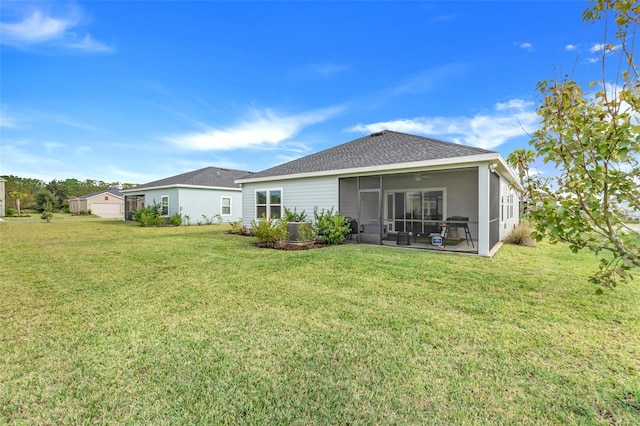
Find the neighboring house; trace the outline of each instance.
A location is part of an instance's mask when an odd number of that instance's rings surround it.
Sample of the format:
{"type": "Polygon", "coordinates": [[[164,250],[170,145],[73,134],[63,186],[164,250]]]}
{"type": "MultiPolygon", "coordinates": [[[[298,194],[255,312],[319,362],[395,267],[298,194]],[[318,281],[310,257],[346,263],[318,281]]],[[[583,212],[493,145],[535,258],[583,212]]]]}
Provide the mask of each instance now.
{"type": "Polygon", "coordinates": [[[243,223],[250,228],[252,220],[265,216],[275,219],[283,214],[284,208],[305,210],[310,218],[323,209],[336,209],[344,216],[350,217],[355,225],[356,241],[374,244],[397,244],[393,237],[412,237],[433,235],[447,229],[458,232],[465,250],[485,256],[491,255],[495,247],[518,222],[518,179],[498,152],[386,130],[238,179],[243,191],[243,223]]]}
{"type": "Polygon", "coordinates": [[[0,177],[0,218],[4,217],[5,213],[5,207],[6,209],[5,202],[5,184],[6,180],[5,179],[0,177]]]}
{"type": "Polygon", "coordinates": [[[78,197],[68,199],[70,213],[75,214],[79,214],[83,212],[87,214],[92,214],[104,218],[121,218],[124,211],[124,196],[119,188],[114,187],[109,189],[78,197]]]}
{"type": "Polygon", "coordinates": [[[242,188],[234,181],[251,173],[247,171],[235,170],[213,167],[208,167],[140,185],[122,191],[125,196],[125,220],[133,220],[133,213],[140,207],[157,205],[161,206],[163,216],[170,216],[176,213],[181,213],[184,217],[188,216],[191,223],[196,223],[203,220],[203,216],[210,218],[219,215],[225,223],[237,220],[242,216],[242,188]]]}

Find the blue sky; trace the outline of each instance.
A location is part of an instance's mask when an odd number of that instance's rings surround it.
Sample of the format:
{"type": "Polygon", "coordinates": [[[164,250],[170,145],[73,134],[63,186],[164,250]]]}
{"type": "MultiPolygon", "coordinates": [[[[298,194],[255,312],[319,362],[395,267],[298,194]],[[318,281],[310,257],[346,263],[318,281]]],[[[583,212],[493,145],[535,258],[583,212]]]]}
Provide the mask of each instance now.
{"type": "Polygon", "coordinates": [[[491,149],[505,156],[518,147],[528,147],[528,133],[536,130],[537,81],[570,75],[584,83],[601,78],[597,56],[603,33],[598,26],[586,26],[579,17],[588,2],[254,2],[172,1],[19,2],[3,1],[0,25],[0,174],[46,180],[71,178],[143,183],[208,166],[258,171],[386,128],[491,149]]]}

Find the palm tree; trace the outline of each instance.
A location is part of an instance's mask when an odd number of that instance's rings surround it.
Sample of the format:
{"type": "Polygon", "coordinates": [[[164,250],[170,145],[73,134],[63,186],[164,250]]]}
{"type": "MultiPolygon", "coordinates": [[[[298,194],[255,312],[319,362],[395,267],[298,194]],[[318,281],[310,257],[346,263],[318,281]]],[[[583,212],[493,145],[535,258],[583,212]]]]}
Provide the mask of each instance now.
{"type": "Polygon", "coordinates": [[[524,190],[520,195],[520,200],[521,214],[525,214],[525,202],[531,201],[530,172],[530,164],[534,162],[536,156],[535,152],[529,149],[519,148],[510,153],[506,160],[510,167],[511,167],[517,171],[520,183],[524,190]]]}
{"type": "Polygon", "coordinates": [[[9,193],[10,197],[14,198],[17,211],[19,218],[21,215],[21,199],[25,198],[29,195],[27,193],[23,193],[18,191],[13,191],[9,193]]]}

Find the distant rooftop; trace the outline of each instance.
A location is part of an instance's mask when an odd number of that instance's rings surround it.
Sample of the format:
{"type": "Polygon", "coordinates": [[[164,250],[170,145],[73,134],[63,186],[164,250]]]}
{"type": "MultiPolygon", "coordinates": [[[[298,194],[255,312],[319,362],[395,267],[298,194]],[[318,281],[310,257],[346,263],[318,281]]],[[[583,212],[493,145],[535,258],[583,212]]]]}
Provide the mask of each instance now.
{"type": "Polygon", "coordinates": [[[205,168],[177,175],[166,178],[143,184],[124,190],[124,192],[129,192],[144,189],[160,187],[185,186],[220,187],[225,188],[240,188],[240,185],[235,183],[235,180],[251,174],[250,172],[246,171],[212,167],[205,168]]]}

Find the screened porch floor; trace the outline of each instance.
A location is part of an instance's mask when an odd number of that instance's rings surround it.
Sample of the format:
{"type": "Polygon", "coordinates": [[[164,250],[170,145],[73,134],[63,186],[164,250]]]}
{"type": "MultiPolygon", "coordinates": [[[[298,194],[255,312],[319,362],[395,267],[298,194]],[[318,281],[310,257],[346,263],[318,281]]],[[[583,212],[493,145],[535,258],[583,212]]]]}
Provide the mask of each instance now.
{"type": "Polygon", "coordinates": [[[439,251],[443,251],[467,253],[477,253],[477,240],[469,240],[469,242],[463,238],[461,239],[444,239],[442,246],[436,246],[431,244],[430,238],[420,236],[414,240],[414,236],[410,234],[409,243],[411,244],[398,244],[397,235],[393,234],[383,238],[382,245],[402,248],[421,249],[425,249],[439,251]]]}

